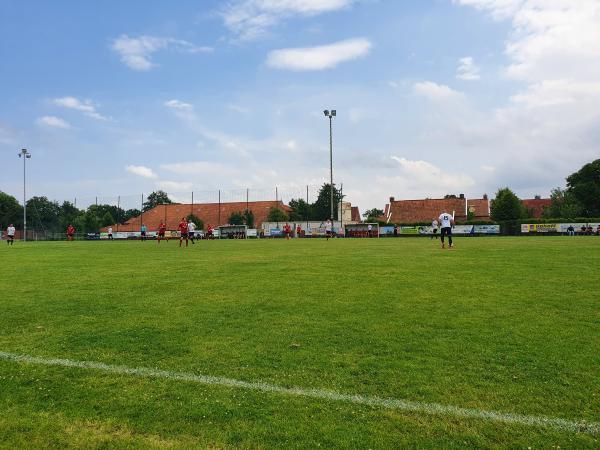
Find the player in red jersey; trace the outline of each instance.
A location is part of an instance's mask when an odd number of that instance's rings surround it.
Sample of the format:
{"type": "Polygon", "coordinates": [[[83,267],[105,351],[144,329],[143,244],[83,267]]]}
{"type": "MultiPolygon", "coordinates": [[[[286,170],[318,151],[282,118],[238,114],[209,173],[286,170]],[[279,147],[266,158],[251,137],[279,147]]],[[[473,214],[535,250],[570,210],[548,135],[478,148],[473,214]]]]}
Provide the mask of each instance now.
{"type": "Polygon", "coordinates": [[[301,236],[302,229],[300,225],[298,224],[296,228],[296,238],[300,238],[301,236]]]}
{"type": "Polygon", "coordinates": [[[289,224],[287,223],[286,223],[283,228],[284,233],[286,237],[286,240],[289,240],[290,238],[291,232],[291,228],[289,224]]]}
{"type": "Polygon", "coordinates": [[[209,224],[207,225],[207,229],[206,238],[209,239],[213,239],[213,227],[209,224]]]}
{"type": "Polygon", "coordinates": [[[67,237],[67,241],[73,241],[74,237],[74,235],[76,231],[75,227],[72,226],[72,224],[69,224],[66,231],[67,237]]]}
{"type": "Polygon", "coordinates": [[[182,242],[185,238],[186,246],[187,248],[188,244],[188,224],[185,218],[186,217],[182,217],[181,221],[178,226],[178,228],[180,232],[180,240],[179,245],[181,248],[182,244],[182,242]]]}
{"type": "Polygon", "coordinates": [[[160,244],[161,239],[165,239],[166,228],[166,224],[162,223],[164,222],[162,220],[159,225],[158,230],[157,243],[160,244]]]}

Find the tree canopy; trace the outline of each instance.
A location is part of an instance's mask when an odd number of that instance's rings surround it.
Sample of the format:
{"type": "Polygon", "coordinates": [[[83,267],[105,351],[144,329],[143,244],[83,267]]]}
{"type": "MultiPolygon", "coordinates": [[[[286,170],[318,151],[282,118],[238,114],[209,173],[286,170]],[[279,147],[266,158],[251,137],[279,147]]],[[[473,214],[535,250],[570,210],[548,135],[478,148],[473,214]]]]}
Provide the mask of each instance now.
{"type": "Polygon", "coordinates": [[[142,208],[143,212],[148,211],[159,205],[169,204],[173,203],[169,198],[167,193],[161,190],[153,192],[149,194],[145,202],[143,203],[142,208]]]}
{"type": "Polygon", "coordinates": [[[586,164],[578,171],[567,177],[567,191],[581,207],[583,214],[587,217],[591,217],[600,216],[600,158],[590,163],[586,164]]]}
{"type": "Polygon", "coordinates": [[[20,228],[22,225],[23,209],[16,198],[4,192],[0,191],[0,229],[4,230],[11,222],[16,228],[20,228]]]}

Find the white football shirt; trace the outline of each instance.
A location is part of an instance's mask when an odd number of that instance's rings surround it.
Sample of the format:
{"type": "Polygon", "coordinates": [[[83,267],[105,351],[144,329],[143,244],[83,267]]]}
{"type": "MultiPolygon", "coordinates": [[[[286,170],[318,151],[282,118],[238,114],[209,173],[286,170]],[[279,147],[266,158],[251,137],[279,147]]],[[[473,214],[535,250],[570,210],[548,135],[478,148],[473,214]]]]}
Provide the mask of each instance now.
{"type": "Polygon", "coordinates": [[[431,228],[437,229],[439,224],[438,225],[438,221],[437,220],[433,220],[431,226],[433,227],[431,228]]]}
{"type": "Polygon", "coordinates": [[[451,221],[453,220],[452,215],[449,214],[444,212],[445,213],[440,214],[439,219],[439,220],[441,224],[441,228],[446,228],[451,227],[451,221]]]}
{"type": "Polygon", "coordinates": [[[193,222],[189,222],[187,226],[188,230],[188,232],[194,232],[196,227],[196,226],[193,222]]]}
{"type": "Polygon", "coordinates": [[[15,234],[15,227],[8,227],[7,230],[7,235],[10,236],[14,236],[15,234]]]}
{"type": "Polygon", "coordinates": [[[110,226],[107,231],[109,233],[107,234],[112,234],[113,232],[113,230],[110,226]]]}

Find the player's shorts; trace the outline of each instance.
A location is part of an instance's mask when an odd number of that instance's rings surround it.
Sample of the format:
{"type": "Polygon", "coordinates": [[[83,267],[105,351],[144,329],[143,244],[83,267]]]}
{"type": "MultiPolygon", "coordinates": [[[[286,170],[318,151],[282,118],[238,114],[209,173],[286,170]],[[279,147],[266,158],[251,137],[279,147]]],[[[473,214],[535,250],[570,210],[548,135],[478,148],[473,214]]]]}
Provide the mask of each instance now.
{"type": "Polygon", "coordinates": [[[165,236],[165,232],[159,232],[158,235],[158,237],[164,238],[165,236]]]}
{"type": "Polygon", "coordinates": [[[195,232],[188,232],[188,237],[190,238],[194,238],[195,232]]]}
{"type": "Polygon", "coordinates": [[[73,237],[74,236],[71,232],[70,235],[68,232],[67,236],[69,237],[73,237]]]}
{"type": "Polygon", "coordinates": [[[7,235],[7,239],[10,240],[14,240],[14,235],[7,235]]]}
{"type": "Polygon", "coordinates": [[[181,233],[181,238],[183,239],[188,238],[188,233],[181,233]]]}
{"type": "Polygon", "coordinates": [[[142,234],[140,235],[145,237],[146,236],[146,232],[144,231],[143,231],[140,233],[142,234]]]}
{"type": "Polygon", "coordinates": [[[450,227],[445,227],[441,228],[441,236],[452,236],[452,228],[450,227]]]}
{"type": "Polygon", "coordinates": [[[109,236],[107,237],[112,238],[113,236],[113,234],[111,233],[107,235],[109,236]]]}

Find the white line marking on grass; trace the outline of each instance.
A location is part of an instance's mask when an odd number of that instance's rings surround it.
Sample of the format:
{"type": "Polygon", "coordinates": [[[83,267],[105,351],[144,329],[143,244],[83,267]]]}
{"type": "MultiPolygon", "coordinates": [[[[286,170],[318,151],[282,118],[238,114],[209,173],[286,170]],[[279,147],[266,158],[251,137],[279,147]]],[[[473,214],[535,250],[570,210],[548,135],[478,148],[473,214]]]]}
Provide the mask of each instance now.
{"type": "Polygon", "coordinates": [[[545,427],[572,432],[579,432],[595,435],[600,434],[600,422],[573,421],[564,419],[499,412],[432,403],[380,397],[346,394],[328,390],[293,387],[289,388],[261,382],[250,382],[228,378],[146,368],[133,368],[88,361],[78,361],[67,359],[44,358],[10,353],[0,351],[0,360],[14,362],[48,366],[70,367],[82,369],[91,369],[113,374],[152,378],[158,378],[211,385],[244,389],[293,396],[306,397],[325,400],[345,402],[402,411],[422,413],[435,415],[474,419],[537,427],[545,427]]]}

